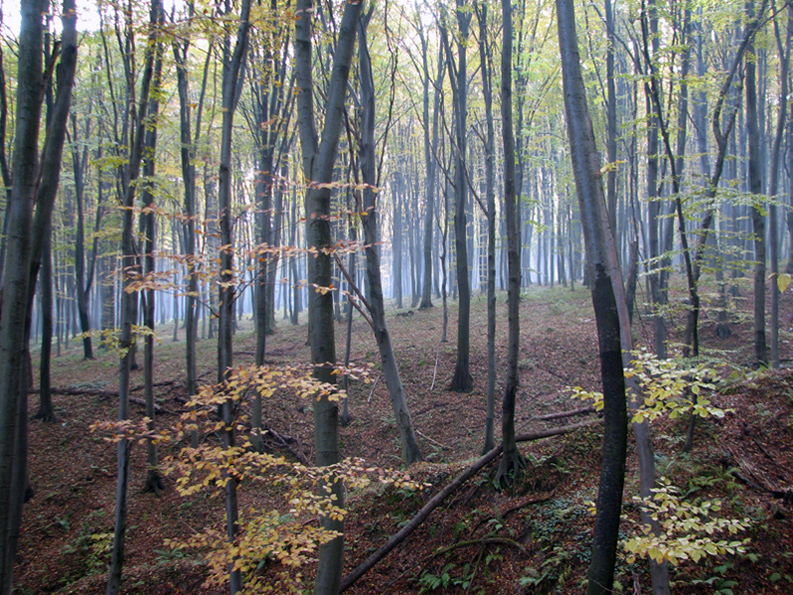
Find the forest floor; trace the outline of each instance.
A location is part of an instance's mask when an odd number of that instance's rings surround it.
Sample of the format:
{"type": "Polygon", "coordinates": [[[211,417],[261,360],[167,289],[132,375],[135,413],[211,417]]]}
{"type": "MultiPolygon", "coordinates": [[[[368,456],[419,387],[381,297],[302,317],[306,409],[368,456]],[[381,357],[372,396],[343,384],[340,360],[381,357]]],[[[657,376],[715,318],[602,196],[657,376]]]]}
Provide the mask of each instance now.
{"type": "MultiPolygon", "coordinates": [[[[593,520],[588,503],[596,498],[602,428],[598,425],[559,436],[520,444],[528,468],[514,488],[498,492],[493,486],[494,463],[461,487],[397,548],[350,588],[350,594],[451,593],[580,593],[588,565],[593,520]]],[[[734,538],[750,539],[744,554],[714,556],[678,564],[671,571],[675,594],[793,593],[793,372],[785,370],[721,380],[722,390],[710,400],[729,412],[697,423],[693,452],[681,454],[688,419],[659,418],[652,425],[658,470],[692,504],[720,498],[719,517],[747,519],[748,529],[734,538]]],[[[54,395],[58,423],[30,422],[30,476],[35,495],[26,505],[19,545],[15,592],[26,595],[49,593],[104,593],[113,526],[117,448],[87,428],[95,421],[115,419],[117,406],[117,357],[104,351],[93,361],[84,361],[75,341],[52,361],[53,386],[71,393],[54,395]]],[[[439,343],[443,324],[440,299],[432,310],[392,310],[388,319],[412,417],[426,461],[409,468],[410,475],[427,486],[418,492],[389,487],[350,493],[344,574],[355,568],[482,452],[485,421],[486,367],[486,302],[478,295],[472,305],[471,356],[475,390],[467,395],[446,391],[455,366],[456,304],[449,305],[448,343],[439,343]]],[[[538,416],[580,408],[586,404],[570,395],[572,385],[592,390],[599,386],[596,328],[587,290],[556,287],[527,289],[521,304],[520,387],[516,419],[519,433],[574,423],[594,416],[543,421],[538,416]]],[[[186,539],[211,523],[222,526],[223,502],[202,492],[184,498],[177,493],[173,476],[165,477],[165,490],[158,495],[141,492],[146,476],[145,447],[133,447],[124,594],[225,594],[226,587],[203,585],[208,571],[201,552],[173,548],[165,539],[186,539]]],[[[400,448],[387,390],[379,371],[377,347],[367,323],[357,316],[351,328],[351,364],[375,363],[372,383],[353,381],[349,390],[352,421],[340,434],[342,455],[363,458],[367,465],[400,468],[400,448]]],[[[172,342],[172,326],[163,327],[156,348],[156,397],[163,410],[157,424],[176,423],[186,395],[183,383],[184,340],[172,342]]],[[[288,450],[313,460],[311,403],[280,394],[265,401],[264,424],[288,442],[288,450]]],[[[748,372],[752,359],[750,305],[738,301],[731,315],[732,336],[724,340],[716,337],[714,316],[705,316],[701,328],[702,345],[713,360],[728,361],[748,372]]],[[[266,340],[269,364],[307,363],[306,328],[278,320],[278,330],[266,340]]],[[[623,593],[650,593],[646,559],[631,563],[620,553],[616,578],[623,593]]],[[[635,533],[637,478],[632,442],[626,480],[624,538],[635,533]]],[[[277,503],[272,489],[253,483],[242,485],[240,510],[267,510],[277,503]]],[[[506,295],[498,294],[498,413],[506,360],[506,295]]],[[[235,337],[235,364],[252,364],[255,345],[251,321],[244,320],[235,337]]],[[[783,361],[792,359],[793,300],[787,291],[782,303],[783,361]]],[[[199,342],[200,374],[207,383],[215,378],[215,340],[199,342]]],[[[653,321],[640,315],[634,326],[640,344],[648,345],[653,321]]],[[[337,356],[343,358],[347,325],[336,325],[337,356]]],[[[134,396],[142,399],[142,371],[133,374],[134,396]]],[[[673,319],[672,340],[679,340],[683,316],[673,319]]],[[[308,564],[300,573],[308,583],[313,569],[308,564]]],[[[30,414],[37,411],[37,396],[31,395],[30,414]]],[[[133,416],[143,416],[143,408],[133,403],[133,416]]],[[[163,446],[162,455],[173,454],[175,446],[163,446]]]]}

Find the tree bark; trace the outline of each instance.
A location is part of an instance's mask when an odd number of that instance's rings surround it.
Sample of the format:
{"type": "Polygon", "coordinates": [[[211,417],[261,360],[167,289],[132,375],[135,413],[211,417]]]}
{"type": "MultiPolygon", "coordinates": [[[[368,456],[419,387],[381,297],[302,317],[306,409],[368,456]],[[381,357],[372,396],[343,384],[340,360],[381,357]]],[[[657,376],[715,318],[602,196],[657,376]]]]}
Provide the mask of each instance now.
{"type": "MultiPolygon", "coordinates": [[[[754,276],[754,303],[753,307],[754,321],[754,346],[756,365],[765,366],[768,362],[765,328],[765,294],[766,248],[764,204],[754,204],[751,209],[752,217],[753,240],[755,253],[754,276]]],[[[748,178],[749,192],[756,196],[756,202],[762,193],[760,145],[760,132],[758,127],[756,69],[754,53],[754,41],[752,40],[747,49],[749,57],[746,61],[745,68],[746,116],[749,158],[748,163],[748,178]]],[[[754,19],[754,4],[752,0],[748,0],[745,5],[748,18],[754,19]]]]}
{"type": "MultiPolygon", "coordinates": [[[[488,370],[486,404],[485,438],[482,453],[486,453],[495,446],[494,428],[495,420],[496,364],[495,344],[496,336],[495,256],[496,243],[495,166],[495,136],[493,118],[492,75],[492,57],[487,38],[487,4],[476,5],[476,9],[480,29],[479,42],[483,92],[485,103],[485,125],[486,129],[485,146],[485,175],[487,218],[487,275],[486,279],[487,297],[487,362],[488,370]]],[[[505,92],[502,86],[502,100],[505,92]]],[[[514,194],[514,171],[513,173],[513,190],[514,194]]],[[[514,411],[511,417],[514,422],[514,411]]]]}
{"type": "MultiPolygon", "coordinates": [[[[303,175],[308,186],[305,197],[306,243],[312,254],[308,259],[309,319],[311,353],[315,379],[334,385],[332,366],[336,360],[333,315],[332,280],[331,251],[333,247],[329,220],[331,192],[328,186],[332,179],[357,28],[363,2],[345,3],[340,23],[327,92],[322,137],[318,139],[314,113],[314,90],[312,68],[312,38],[313,0],[298,0],[296,7],[295,38],[295,62],[297,94],[297,121],[303,161],[303,175]]],[[[337,595],[343,566],[344,522],[322,515],[321,524],[324,530],[339,532],[338,536],[319,547],[319,559],[314,591],[315,595],[337,595]]],[[[338,427],[338,403],[325,394],[313,403],[316,465],[326,466],[339,462],[338,427]]],[[[335,494],[337,506],[344,507],[344,488],[339,480],[319,488],[335,494]]]]}
{"type": "Polygon", "coordinates": [[[507,233],[508,271],[508,344],[507,367],[504,394],[502,402],[502,443],[504,451],[497,475],[497,480],[500,484],[508,485],[515,481],[525,466],[525,461],[517,448],[514,418],[519,375],[520,321],[519,311],[521,283],[520,250],[520,233],[519,229],[515,163],[516,159],[513,123],[512,86],[512,41],[513,33],[512,12],[510,0],[502,0],[503,38],[501,68],[501,94],[502,138],[504,149],[504,205],[507,233]]]}
{"type": "MultiPolygon", "coordinates": [[[[139,177],[142,158],[149,94],[153,72],[155,33],[161,7],[158,0],[152,0],[150,12],[149,41],[141,81],[140,102],[134,122],[134,134],[127,172],[123,179],[126,183],[123,202],[121,251],[124,289],[121,294],[121,324],[119,347],[121,355],[119,366],[119,421],[125,421],[129,416],[130,378],[134,337],[132,327],[137,322],[137,293],[126,290],[133,281],[134,272],[140,273],[134,234],[134,208],[136,189],[135,182],[139,177]]],[[[117,452],[118,464],[113,544],[107,590],[107,595],[117,595],[120,590],[125,551],[125,537],[127,522],[130,442],[123,438],[118,441],[117,452]]]]}
{"type": "Polygon", "coordinates": [[[360,165],[362,174],[364,215],[363,222],[369,291],[368,302],[384,375],[389,391],[393,411],[399,433],[405,463],[409,465],[423,459],[414,430],[405,395],[385,316],[380,264],[378,215],[375,189],[377,185],[375,155],[375,91],[366,32],[371,13],[359,18],[358,43],[361,109],[362,116],[361,131],[360,165]]]}
{"type": "Polygon", "coordinates": [[[774,28],[778,49],[780,65],[780,75],[779,110],[776,128],[771,154],[770,176],[769,183],[769,194],[774,202],[769,209],[769,246],[771,274],[770,295],[770,344],[771,366],[776,369],[780,367],[779,344],[779,288],[778,284],[779,266],[778,223],[778,208],[776,204],[778,191],[779,168],[781,153],[781,147],[787,120],[787,99],[789,84],[788,77],[791,46],[793,42],[793,7],[788,6],[787,32],[784,45],[781,38],[778,20],[774,19],[774,28]]]}
{"type": "MultiPolygon", "coordinates": [[[[466,206],[467,208],[468,186],[466,171],[467,103],[468,96],[467,79],[467,58],[466,54],[471,18],[471,13],[467,8],[464,0],[456,0],[456,15],[459,31],[457,38],[458,61],[456,73],[451,59],[448,60],[450,78],[452,83],[454,103],[455,139],[455,168],[454,173],[455,208],[454,221],[455,250],[458,296],[457,354],[455,370],[449,389],[458,392],[470,392],[473,388],[473,380],[470,370],[470,303],[471,295],[468,262],[466,206]]],[[[451,51],[447,43],[447,54],[451,51]]]]}
{"type": "Polygon", "coordinates": [[[573,170],[576,182],[590,272],[592,299],[597,322],[604,400],[604,417],[605,425],[601,473],[587,590],[587,595],[598,595],[612,592],[624,478],[627,434],[627,411],[621,349],[620,319],[612,283],[613,265],[609,254],[615,254],[614,240],[610,232],[592,125],[587,106],[579,55],[575,24],[575,14],[572,0],[556,0],[559,41],[563,78],[565,109],[573,170]]]}

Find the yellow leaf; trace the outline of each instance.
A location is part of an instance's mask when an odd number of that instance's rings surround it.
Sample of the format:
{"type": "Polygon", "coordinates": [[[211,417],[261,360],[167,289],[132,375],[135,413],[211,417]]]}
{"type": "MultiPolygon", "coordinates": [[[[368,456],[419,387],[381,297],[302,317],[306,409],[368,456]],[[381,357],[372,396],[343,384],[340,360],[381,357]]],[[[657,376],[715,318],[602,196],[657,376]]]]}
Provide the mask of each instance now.
{"type": "Polygon", "coordinates": [[[793,278],[790,274],[786,273],[780,273],[777,277],[777,282],[779,289],[780,293],[784,293],[788,286],[793,282],[793,278]]]}

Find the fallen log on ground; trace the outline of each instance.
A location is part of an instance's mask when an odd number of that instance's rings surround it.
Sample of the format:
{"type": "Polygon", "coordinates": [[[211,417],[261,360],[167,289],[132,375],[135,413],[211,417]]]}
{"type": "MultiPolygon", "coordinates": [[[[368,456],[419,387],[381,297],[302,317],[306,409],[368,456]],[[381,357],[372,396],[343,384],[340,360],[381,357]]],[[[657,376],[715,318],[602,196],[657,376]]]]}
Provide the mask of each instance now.
{"type": "MultiPolygon", "coordinates": [[[[81,388],[64,388],[52,387],[49,391],[53,394],[72,396],[78,396],[83,395],[99,397],[103,399],[118,397],[118,391],[106,391],[97,389],[81,388]]],[[[173,411],[168,410],[155,403],[154,408],[156,413],[173,413],[173,411]]],[[[129,397],[130,402],[146,407],[145,400],[133,397],[129,397]]],[[[156,383],[155,386],[167,386],[173,382],[156,383]]],[[[39,394],[40,390],[34,389],[29,391],[29,394],[39,394]]],[[[143,386],[133,387],[130,391],[142,390],[143,386]]]]}
{"type": "MultiPolygon", "coordinates": [[[[499,445],[481,457],[443,489],[430,499],[414,517],[384,544],[342,580],[339,592],[344,592],[419,527],[430,514],[436,508],[450,495],[469,479],[474,476],[502,453],[503,445],[499,445]]],[[[563,434],[575,430],[603,423],[601,419],[597,419],[561,427],[517,435],[516,441],[521,442],[530,441],[563,434]]]]}

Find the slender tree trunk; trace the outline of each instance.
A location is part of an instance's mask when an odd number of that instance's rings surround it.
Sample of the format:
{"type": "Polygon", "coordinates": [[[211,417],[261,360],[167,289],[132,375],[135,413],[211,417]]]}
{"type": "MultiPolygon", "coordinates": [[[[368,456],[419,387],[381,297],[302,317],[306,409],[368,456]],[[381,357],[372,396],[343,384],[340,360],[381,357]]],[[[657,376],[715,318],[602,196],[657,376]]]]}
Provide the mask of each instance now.
{"type": "MultiPolygon", "coordinates": [[[[765,294],[766,248],[764,204],[755,204],[752,208],[752,226],[754,237],[755,263],[754,268],[754,346],[756,363],[761,366],[767,365],[768,360],[765,331],[765,294]]],[[[760,132],[758,127],[757,106],[756,63],[753,57],[746,60],[745,69],[746,115],[749,157],[748,166],[748,177],[749,191],[757,197],[762,194],[762,182],[760,150],[760,132]]],[[[750,19],[754,18],[754,2],[749,0],[745,3],[747,15],[750,19]]],[[[749,56],[754,56],[754,42],[752,41],[747,49],[749,56]]]]}
{"type": "MultiPolygon", "coordinates": [[[[157,42],[152,85],[153,89],[149,100],[144,146],[145,157],[143,167],[143,175],[146,180],[141,201],[150,209],[142,215],[145,231],[143,262],[146,277],[152,277],[156,274],[155,259],[155,216],[154,212],[155,202],[152,188],[155,171],[155,163],[159,109],[159,95],[161,91],[163,52],[162,42],[157,42]]],[[[155,293],[153,286],[150,283],[144,293],[144,302],[143,323],[150,332],[144,336],[144,392],[146,415],[149,419],[148,430],[153,432],[155,428],[154,365],[155,293]]],[[[158,469],[158,456],[156,443],[152,440],[147,440],[147,474],[143,491],[158,493],[164,488],[158,469]]],[[[158,17],[163,25],[163,16],[161,12],[158,17]]]]}
{"type": "MultiPolygon", "coordinates": [[[[423,80],[424,156],[426,171],[426,204],[424,216],[423,254],[424,264],[421,301],[418,309],[427,309],[433,307],[431,299],[433,276],[433,233],[435,206],[436,174],[435,150],[437,146],[434,135],[431,142],[430,117],[430,81],[428,44],[420,21],[418,27],[422,50],[423,80]]],[[[439,92],[436,86],[433,92],[434,96],[438,96],[439,92]]],[[[433,116],[433,121],[437,121],[437,111],[433,116]]]]}
{"type": "Polygon", "coordinates": [[[53,305],[52,242],[52,231],[50,227],[43,241],[40,293],[40,299],[42,323],[41,349],[39,366],[40,376],[39,386],[40,392],[40,407],[35,417],[46,422],[52,422],[56,421],[52,399],[50,377],[51,352],[53,329],[53,305]]]}
{"type": "Polygon", "coordinates": [[[786,38],[783,46],[779,28],[778,20],[774,20],[774,29],[777,41],[780,64],[780,75],[779,112],[771,155],[769,194],[774,202],[769,209],[769,246],[771,271],[770,298],[771,317],[770,315],[770,338],[771,364],[773,368],[779,368],[780,363],[779,346],[779,287],[777,282],[779,273],[779,254],[778,209],[775,203],[778,199],[779,166],[781,154],[781,147],[788,116],[787,111],[787,99],[789,83],[788,79],[791,44],[793,40],[793,7],[788,6],[788,17],[786,38]]]}
{"type": "MultiPolygon", "coordinates": [[[[339,27],[328,87],[322,136],[318,140],[313,105],[312,34],[313,0],[298,0],[296,7],[295,38],[295,62],[297,94],[297,122],[302,150],[304,179],[311,184],[305,196],[306,243],[309,250],[316,250],[316,257],[308,260],[309,319],[311,354],[315,379],[333,385],[332,364],[336,363],[332,292],[315,290],[329,288],[332,283],[331,251],[333,246],[329,221],[331,192],[327,185],[331,183],[342,122],[342,117],[358,22],[363,2],[345,3],[339,27]]],[[[336,537],[319,547],[319,557],[314,595],[334,595],[338,593],[343,568],[344,520],[323,515],[320,520],[322,529],[338,533],[336,537]]],[[[338,429],[338,403],[325,395],[318,398],[313,405],[316,460],[318,466],[332,465],[339,461],[338,429]]],[[[344,488],[339,480],[320,487],[336,496],[336,506],[344,507],[344,488]]]]}
{"type": "MultiPolygon", "coordinates": [[[[222,92],[223,112],[221,130],[220,161],[218,180],[218,200],[220,224],[220,268],[218,298],[218,333],[217,338],[218,384],[224,383],[233,364],[233,336],[235,319],[236,281],[234,271],[232,192],[232,146],[233,120],[242,88],[250,25],[249,18],[251,7],[251,0],[243,0],[240,11],[236,40],[232,51],[229,38],[224,39],[222,92]]],[[[235,541],[238,533],[238,515],[237,478],[230,475],[225,485],[226,534],[229,541],[235,541]]],[[[222,432],[222,444],[226,450],[235,446],[234,415],[232,402],[226,401],[220,405],[218,414],[227,429],[222,432]]],[[[239,569],[235,569],[232,561],[229,571],[229,587],[232,595],[242,590],[242,577],[239,569]]]]}
{"type": "Polygon", "coordinates": [[[513,34],[512,11],[510,0],[502,0],[503,38],[501,68],[501,94],[502,138],[504,149],[504,208],[507,232],[508,270],[508,344],[507,367],[504,394],[502,402],[502,436],[503,452],[497,475],[497,481],[503,485],[508,485],[515,481],[525,465],[525,461],[518,450],[515,433],[514,413],[519,379],[520,319],[519,313],[521,282],[520,253],[520,229],[517,215],[518,205],[515,183],[516,179],[515,164],[516,159],[513,123],[512,74],[512,42],[513,34]]]}
{"type": "Polygon", "coordinates": [[[624,478],[627,434],[627,412],[621,350],[620,322],[615,294],[612,286],[616,251],[609,227],[592,125],[588,111],[580,63],[575,25],[575,14],[572,0],[557,0],[558,33],[563,75],[565,107],[570,147],[590,270],[592,299],[597,321],[604,400],[605,423],[601,474],[587,591],[587,595],[598,595],[612,592],[624,478]]]}
{"type": "Polygon", "coordinates": [[[388,387],[393,411],[399,432],[405,463],[409,465],[423,459],[417,440],[404,394],[404,390],[386,321],[380,269],[378,214],[374,189],[377,185],[375,155],[375,91],[366,32],[371,12],[359,20],[358,48],[359,58],[360,93],[362,109],[360,165],[362,171],[364,210],[367,214],[363,219],[369,290],[369,307],[386,383],[388,387]]]}
{"type": "MultiPolygon", "coordinates": [[[[127,420],[129,416],[130,381],[134,337],[132,327],[137,321],[137,293],[128,291],[136,273],[141,273],[134,237],[134,208],[137,181],[142,160],[149,92],[153,75],[155,32],[161,8],[158,0],[152,0],[150,11],[150,35],[141,82],[140,101],[135,120],[135,130],[127,173],[125,177],[126,185],[123,205],[121,251],[124,289],[121,293],[121,326],[119,342],[120,357],[119,370],[119,421],[127,420]]],[[[122,572],[125,554],[125,540],[127,521],[130,441],[122,437],[118,442],[117,453],[118,464],[113,545],[107,590],[107,595],[116,595],[120,592],[122,572]]]]}
{"type": "MultiPolygon", "coordinates": [[[[496,356],[495,351],[496,327],[495,264],[496,240],[495,170],[495,136],[493,120],[492,73],[492,58],[487,37],[487,5],[476,5],[480,31],[480,57],[482,76],[483,93],[485,101],[485,124],[486,128],[485,149],[485,173],[487,220],[487,249],[486,272],[487,307],[487,351],[488,373],[486,403],[486,412],[485,435],[482,453],[490,452],[495,446],[495,429],[496,356]]],[[[514,411],[511,418],[514,420],[514,411]]]]}
{"type": "MultiPolygon", "coordinates": [[[[459,392],[467,392],[473,390],[473,380],[470,370],[470,306],[471,292],[468,266],[467,229],[466,211],[468,192],[466,170],[466,156],[468,81],[466,53],[471,19],[471,13],[467,8],[464,0],[456,0],[457,4],[456,14],[459,30],[457,40],[458,60],[456,73],[451,67],[452,61],[448,60],[450,76],[454,93],[455,137],[455,171],[454,175],[455,207],[454,223],[455,249],[458,296],[458,313],[457,356],[455,371],[448,389],[459,392]]],[[[447,53],[451,51],[447,46],[447,53]]]]}

